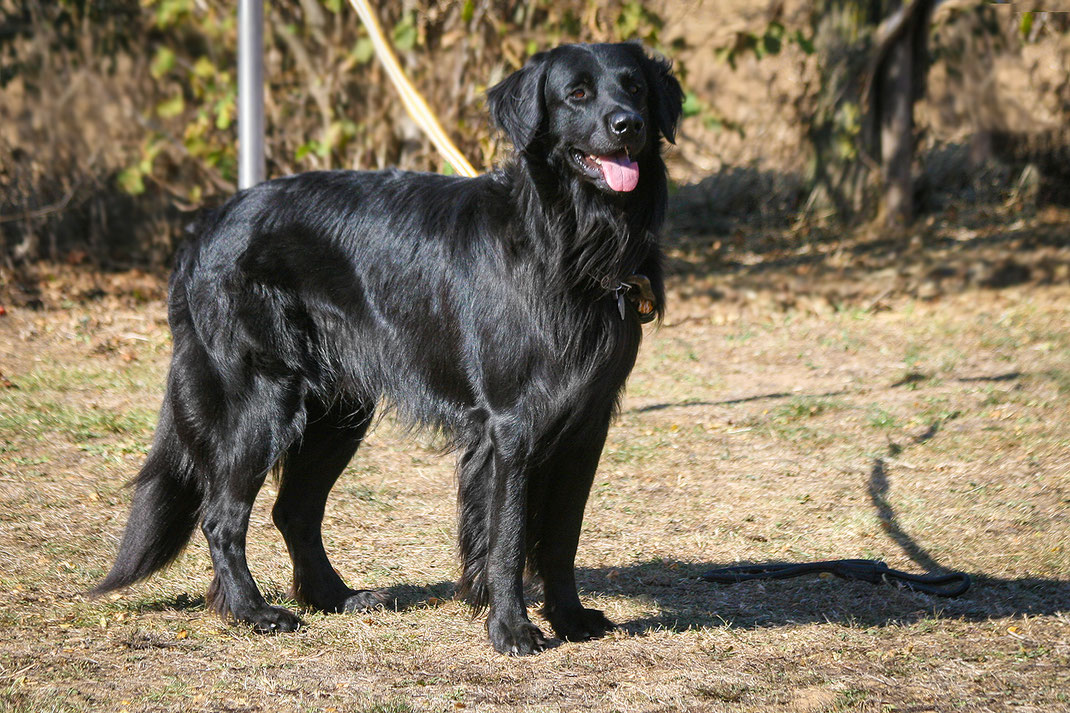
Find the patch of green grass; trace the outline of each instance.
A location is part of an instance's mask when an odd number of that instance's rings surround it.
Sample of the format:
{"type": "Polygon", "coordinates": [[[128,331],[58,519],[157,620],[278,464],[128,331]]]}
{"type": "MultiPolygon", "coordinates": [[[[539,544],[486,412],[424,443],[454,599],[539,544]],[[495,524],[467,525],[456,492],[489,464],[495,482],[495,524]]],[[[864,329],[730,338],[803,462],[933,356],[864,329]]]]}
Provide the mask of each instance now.
{"type": "Polygon", "coordinates": [[[673,364],[677,366],[679,361],[696,362],[701,360],[691,343],[683,339],[676,338],[657,342],[653,346],[653,355],[658,364],[673,364]]]}
{"type": "Polygon", "coordinates": [[[838,693],[837,698],[833,705],[833,710],[841,710],[856,709],[864,703],[869,698],[869,692],[864,689],[849,688],[838,693]]]}
{"type": "Polygon", "coordinates": [[[708,700],[713,700],[727,702],[739,702],[750,689],[744,684],[722,682],[704,686],[700,686],[695,689],[695,695],[700,698],[708,700]]]}
{"type": "Polygon", "coordinates": [[[163,703],[168,701],[186,697],[190,688],[190,682],[171,676],[166,676],[167,682],[145,695],[145,700],[157,703],[163,703]]]}
{"type": "Polygon", "coordinates": [[[819,340],[819,344],[823,347],[840,351],[855,353],[859,351],[864,345],[862,341],[850,333],[847,329],[843,329],[837,337],[823,337],[819,340]]]}
{"type": "Polygon", "coordinates": [[[7,713],[41,713],[45,711],[49,713],[80,713],[96,709],[91,703],[78,698],[78,693],[72,688],[61,690],[46,688],[31,691],[21,682],[17,681],[4,688],[0,688],[0,711],[7,713]]]}
{"type": "Polygon", "coordinates": [[[949,397],[945,395],[932,395],[925,396],[923,400],[926,405],[916,417],[917,422],[923,424],[930,424],[937,420],[942,423],[959,418],[962,414],[961,410],[949,407],[950,401],[949,397]]]}
{"type": "Polygon", "coordinates": [[[844,404],[837,401],[815,397],[797,396],[773,411],[770,418],[777,422],[794,422],[813,417],[832,411],[844,408],[844,404]]]}
{"type": "Polygon", "coordinates": [[[360,708],[356,713],[415,713],[416,710],[408,703],[399,699],[393,699],[385,702],[377,702],[366,707],[360,708]]]}
{"type": "Polygon", "coordinates": [[[1009,394],[1005,391],[989,385],[982,387],[981,391],[985,396],[981,403],[982,406],[990,406],[1002,404],[1007,402],[1009,394]]]}
{"type": "Polygon", "coordinates": [[[893,414],[877,406],[871,406],[867,418],[867,422],[871,427],[886,430],[894,429],[899,427],[899,421],[893,414]]]}
{"type": "Polygon", "coordinates": [[[116,464],[124,462],[123,456],[130,455],[147,455],[151,447],[151,442],[145,439],[113,443],[82,443],[78,445],[79,450],[116,464]]]}
{"type": "Polygon", "coordinates": [[[96,600],[100,603],[86,609],[83,615],[92,619],[95,610],[99,619],[100,613],[113,614],[119,612],[131,612],[141,614],[149,612],[170,611],[198,613],[208,611],[203,597],[185,592],[175,594],[165,593],[163,585],[151,587],[135,588],[121,598],[114,600],[96,600]]]}
{"type": "Polygon", "coordinates": [[[20,467],[27,467],[37,465],[42,465],[51,462],[51,459],[47,457],[28,457],[18,456],[13,458],[11,462],[20,467]]]}
{"type": "Polygon", "coordinates": [[[55,401],[36,401],[29,399],[0,398],[0,431],[12,431],[41,441],[54,434],[65,435],[76,441],[83,441],[114,435],[147,436],[155,426],[157,415],[153,409],[134,408],[121,412],[100,408],[77,408],[55,401]]]}
{"type": "Polygon", "coordinates": [[[948,374],[953,373],[960,363],[967,358],[966,353],[959,349],[951,347],[945,350],[941,356],[937,371],[941,373],[948,374]]]}
{"type": "Polygon", "coordinates": [[[368,504],[379,510],[389,510],[394,508],[398,495],[395,491],[384,488],[376,488],[364,482],[347,480],[336,486],[336,490],[347,496],[368,504]]]}
{"type": "Polygon", "coordinates": [[[1044,376],[1054,383],[1057,389],[1060,394],[1070,394],[1070,370],[1052,369],[1041,373],[1044,376]]]}
{"type": "Polygon", "coordinates": [[[743,326],[736,333],[724,335],[725,340],[730,343],[741,344],[746,343],[757,336],[756,332],[749,326],[743,326]]]}
{"type": "Polygon", "coordinates": [[[606,449],[605,458],[609,463],[619,465],[648,462],[658,457],[661,449],[668,445],[665,441],[660,439],[649,441],[637,439],[633,440],[627,440],[615,443],[606,449]]]}
{"type": "Polygon", "coordinates": [[[833,306],[838,314],[853,321],[862,321],[870,317],[871,311],[865,306],[854,305],[843,302],[838,302],[833,306]]]}
{"type": "Polygon", "coordinates": [[[917,367],[923,356],[923,348],[916,343],[912,343],[907,349],[904,358],[904,363],[908,372],[912,372],[917,370],[917,367]]]}
{"type": "Polygon", "coordinates": [[[835,434],[806,424],[806,420],[834,411],[846,408],[846,403],[817,397],[797,396],[768,413],[750,420],[751,425],[779,438],[793,443],[804,442],[815,445],[832,443],[836,438],[835,434]]]}
{"type": "Polygon", "coordinates": [[[830,444],[835,440],[835,436],[828,432],[812,428],[808,426],[787,423],[773,422],[767,426],[766,432],[790,443],[805,443],[816,447],[830,444]]]}
{"type": "Polygon", "coordinates": [[[37,368],[25,374],[12,377],[22,391],[29,393],[39,393],[46,392],[65,393],[83,390],[98,390],[102,391],[142,389],[159,385],[152,365],[135,363],[122,369],[61,366],[37,368]]]}
{"type": "Polygon", "coordinates": [[[911,391],[915,391],[924,383],[930,381],[931,377],[926,374],[913,370],[909,369],[903,373],[901,377],[892,384],[895,387],[901,387],[911,391]]]}
{"type": "Polygon", "coordinates": [[[978,341],[981,347],[986,350],[997,351],[1015,351],[1023,347],[1021,336],[1005,331],[989,332],[987,331],[979,335],[978,341]]]}

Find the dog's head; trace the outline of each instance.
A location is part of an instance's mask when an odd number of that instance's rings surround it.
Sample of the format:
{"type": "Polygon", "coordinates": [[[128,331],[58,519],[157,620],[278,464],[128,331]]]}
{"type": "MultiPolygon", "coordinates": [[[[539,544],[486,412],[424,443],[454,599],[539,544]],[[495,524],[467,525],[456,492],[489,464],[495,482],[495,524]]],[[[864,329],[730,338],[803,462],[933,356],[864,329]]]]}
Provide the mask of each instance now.
{"type": "Polygon", "coordinates": [[[605,193],[622,194],[636,189],[642,168],[654,169],[651,159],[658,159],[661,137],[673,143],[682,105],[682,91],[667,61],[649,57],[638,43],[567,45],[533,55],[526,65],[487,92],[492,117],[521,153],[560,164],[605,193]]]}

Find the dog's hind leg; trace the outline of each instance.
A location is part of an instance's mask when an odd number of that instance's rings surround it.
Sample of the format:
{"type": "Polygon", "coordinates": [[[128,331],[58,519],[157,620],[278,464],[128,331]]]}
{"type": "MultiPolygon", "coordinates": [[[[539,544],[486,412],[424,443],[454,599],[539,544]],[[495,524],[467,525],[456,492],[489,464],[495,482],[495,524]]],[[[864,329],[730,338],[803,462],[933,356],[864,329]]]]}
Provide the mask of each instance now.
{"type": "Polygon", "coordinates": [[[380,597],[373,591],[350,589],[331,565],[324,548],[321,529],[326,500],[332,487],[358,448],[372,418],[373,409],[367,406],[348,410],[336,405],[327,410],[310,408],[304,435],[290,447],[283,461],[281,482],[273,513],[274,522],[282,533],[293,562],[294,572],[292,596],[304,604],[328,612],[356,611],[371,608],[381,603],[380,597]]]}
{"type": "Polygon", "coordinates": [[[486,578],[487,555],[489,547],[487,514],[489,485],[487,475],[490,471],[492,458],[491,439],[487,436],[468,447],[460,459],[458,466],[458,548],[463,565],[458,587],[458,596],[466,600],[478,611],[483,611],[490,604],[486,578]]]}
{"type": "Polygon", "coordinates": [[[528,528],[532,563],[543,580],[544,604],[542,612],[560,638],[571,641],[600,637],[614,626],[601,611],[583,607],[578,596],[575,579],[575,559],[585,506],[607,433],[610,417],[607,412],[603,418],[591,418],[580,433],[570,434],[562,440],[554,454],[540,466],[536,479],[540,486],[539,502],[531,502],[528,528]]]}
{"type": "Polygon", "coordinates": [[[251,624],[258,631],[271,633],[296,630],[301,624],[300,619],[287,609],[268,605],[252,577],[246,559],[246,535],[253,502],[268,472],[304,428],[303,392],[292,381],[255,376],[242,402],[230,404],[222,421],[226,427],[217,430],[213,447],[214,457],[200,466],[214,471],[206,474],[207,490],[201,525],[209,546],[215,572],[207,597],[209,605],[224,616],[251,624]]]}

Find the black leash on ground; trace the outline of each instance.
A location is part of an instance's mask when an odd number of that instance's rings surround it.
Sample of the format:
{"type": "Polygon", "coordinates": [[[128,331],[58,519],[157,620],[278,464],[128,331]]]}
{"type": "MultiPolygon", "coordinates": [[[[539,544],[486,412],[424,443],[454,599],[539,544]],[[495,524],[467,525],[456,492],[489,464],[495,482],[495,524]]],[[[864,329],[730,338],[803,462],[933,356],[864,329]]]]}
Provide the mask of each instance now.
{"type": "Polygon", "coordinates": [[[844,559],[809,563],[784,563],[734,566],[711,570],[700,576],[702,580],[718,583],[735,583],[763,579],[784,579],[815,573],[830,573],[844,579],[856,579],[876,584],[887,582],[909,590],[944,597],[956,597],[967,591],[971,584],[971,578],[967,573],[954,572],[946,574],[924,575],[911,574],[889,568],[884,562],[878,560],[844,559]]]}

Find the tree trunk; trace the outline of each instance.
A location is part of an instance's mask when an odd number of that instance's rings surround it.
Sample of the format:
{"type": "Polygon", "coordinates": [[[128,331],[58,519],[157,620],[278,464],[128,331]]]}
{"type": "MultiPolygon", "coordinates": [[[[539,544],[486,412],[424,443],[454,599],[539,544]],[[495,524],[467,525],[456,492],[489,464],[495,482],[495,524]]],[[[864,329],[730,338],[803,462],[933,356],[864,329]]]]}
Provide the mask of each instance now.
{"type": "Polygon", "coordinates": [[[810,203],[814,210],[846,219],[856,218],[868,202],[874,140],[864,135],[866,126],[863,114],[862,82],[869,60],[873,35],[883,15],[885,0],[815,0],[811,18],[820,82],[813,120],[809,128],[809,137],[814,151],[811,178],[814,188],[810,203]]]}
{"type": "Polygon", "coordinates": [[[814,188],[810,208],[848,220],[881,215],[888,224],[906,225],[913,219],[913,187],[911,171],[914,148],[913,103],[923,92],[927,60],[925,43],[932,0],[913,0],[905,5],[901,0],[816,0],[811,18],[821,83],[813,120],[809,132],[814,154],[810,177],[814,188]]]}
{"type": "Polygon", "coordinates": [[[913,104],[924,95],[929,64],[928,39],[931,14],[936,4],[935,0],[911,0],[906,4],[895,2],[892,13],[882,22],[877,34],[878,40],[872,72],[876,87],[872,99],[874,119],[880,123],[882,198],[880,212],[887,226],[905,226],[913,221],[913,196],[912,163],[914,152],[913,104]]]}
{"type": "Polygon", "coordinates": [[[913,98],[914,94],[912,33],[904,33],[894,43],[880,69],[879,108],[882,194],[881,215],[888,226],[909,224],[913,217],[913,193],[912,170],[913,148],[913,98]]]}

